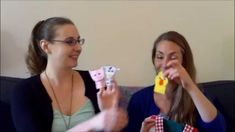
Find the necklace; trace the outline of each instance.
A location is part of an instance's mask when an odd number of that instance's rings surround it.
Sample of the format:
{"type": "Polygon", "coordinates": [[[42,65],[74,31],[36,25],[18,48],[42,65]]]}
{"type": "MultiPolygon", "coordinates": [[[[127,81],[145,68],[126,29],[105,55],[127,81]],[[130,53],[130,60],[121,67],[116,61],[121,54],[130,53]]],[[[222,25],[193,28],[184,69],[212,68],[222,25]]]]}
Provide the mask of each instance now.
{"type": "Polygon", "coordinates": [[[72,106],[72,97],[73,93],[72,95],[73,89],[73,72],[72,75],[72,83],[71,90],[70,103],[70,107],[69,112],[70,110],[69,116],[69,120],[67,125],[64,115],[62,113],[62,109],[56,95],[51,83],[46,72],[47,71],[44,71],[45,73],[46,78],[49,84],[51,89],[57,105],[58,105],[59,111],[60,114],[62,118],[65,125],[67,131],[70,127],[71,114],[72,106]]]}

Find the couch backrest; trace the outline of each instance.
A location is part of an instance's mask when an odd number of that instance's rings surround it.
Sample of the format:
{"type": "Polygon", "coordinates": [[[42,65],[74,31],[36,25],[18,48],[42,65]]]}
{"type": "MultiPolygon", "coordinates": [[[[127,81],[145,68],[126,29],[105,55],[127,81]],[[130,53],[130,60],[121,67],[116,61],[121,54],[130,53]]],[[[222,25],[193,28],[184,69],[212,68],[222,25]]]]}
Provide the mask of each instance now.
{"type": "Polygon", "coordinates": [[[0,93],[0,101],[7,103],[9,103],[11,94],[11,92],[16,84],[20,82],[22,79],[20,78],[11,77],[1,76],[1,81],[0,86],[1,84],[0,93]]]}
{"type": "Polygon", "coordinates": [[[227,131],[235,132],[235,125],[234,127],[235,121],[235,81],[233,80],[229,81],[218,81],[208,82],[202,83],[200,84],[204,91],[212,98],[209,99],[213,100],[213,102],[217,108],[224,116],[226,120],[227,124],[227,131]]]}
{"type": "Polygon", "coordinates": [[[18,78],[10,77],[1,76],[1,81],[0,86],[1,84],[0,93],[0,130],[3,131],[11,132],[15,132],[15,129],[11,118],[10,101],[11,94],[13,89],[16,84],[22,80],[23,79],[18,78]]]}
{"type": "MultiPolygon", "coordinates": [[[[235,123],[235,112],[234,114],[235,108],[235,81],[233,80],[231,81],[217,81],[201,83],[199,85],[209,96],[211,100],[217,101],[216,106],[221,112],[225,117],[228,125],[227,127],[227,131],[235,131],[235,126],[233,126],[235,123]]],[[[16,84],[20,82],[23,78],[18,78],[1,76],[0,101],[0,130],[14,131],[14,126],[12,125],[10,109],[10,104],[9,106],[10,100],[11,92],[16,84]]],[[[122,97],[120,102],[120,106],[124,108],[128,108],[127,107],[129,100],[133,94],[143,88],[144,87],[134,86],[120,86],[121,95],[122,97]]]]}

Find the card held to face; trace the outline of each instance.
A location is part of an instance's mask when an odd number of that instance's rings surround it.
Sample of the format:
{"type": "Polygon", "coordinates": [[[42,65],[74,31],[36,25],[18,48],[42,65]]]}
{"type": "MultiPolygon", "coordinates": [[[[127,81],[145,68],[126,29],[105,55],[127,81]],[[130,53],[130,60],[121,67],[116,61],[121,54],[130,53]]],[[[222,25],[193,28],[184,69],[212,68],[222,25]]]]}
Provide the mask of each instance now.
{"type": "Polygon", "coordinates": [[[168,79],[163,76],[163,72],[161,70],[156,76],[154,82],[155,83],[154,90],[155,93],[165,94],[167,83],[168,85],[168,79]]]}

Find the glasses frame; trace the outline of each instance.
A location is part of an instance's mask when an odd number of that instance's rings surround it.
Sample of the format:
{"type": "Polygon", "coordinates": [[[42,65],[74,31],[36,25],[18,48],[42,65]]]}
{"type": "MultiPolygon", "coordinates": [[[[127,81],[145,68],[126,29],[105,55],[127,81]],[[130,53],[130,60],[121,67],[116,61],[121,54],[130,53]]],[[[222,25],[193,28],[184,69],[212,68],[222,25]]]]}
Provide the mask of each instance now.
{"type": "Polygon", "coordinates": [[[72,39],[72,43],[69,43],[68,40],[50,40],[56,42],[61,42],[71,46],[76,46],[74,45],[78,44],[82,46],[85,42],[85,39],[83,38],[79,39],[72,39]]]}

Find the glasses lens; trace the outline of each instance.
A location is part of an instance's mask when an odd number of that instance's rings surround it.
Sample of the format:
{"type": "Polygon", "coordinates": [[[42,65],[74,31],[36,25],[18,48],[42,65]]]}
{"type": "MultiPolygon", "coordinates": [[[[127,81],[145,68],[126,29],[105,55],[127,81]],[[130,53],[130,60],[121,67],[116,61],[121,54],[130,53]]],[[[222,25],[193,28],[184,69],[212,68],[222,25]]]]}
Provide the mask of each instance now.
{"type": "Polygon", "coordinates": [[[74,45],[78,42],[76,40],[72,39],[68,39],[64,41],[66,44],[70,45],[74,45]]]}
{"type": "Polygon", "coordinates": [[[72,46],[78,44],[83,45],[85,40],[86,39],[77,39],[79,40],[74,39],[70,38],[72,39],[67,39],[63,41],[59,40],[55,40],[53,41],[63,42],[67,44],[72,46]]]}

